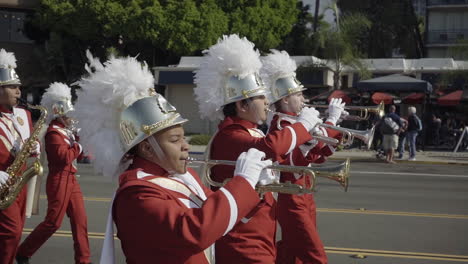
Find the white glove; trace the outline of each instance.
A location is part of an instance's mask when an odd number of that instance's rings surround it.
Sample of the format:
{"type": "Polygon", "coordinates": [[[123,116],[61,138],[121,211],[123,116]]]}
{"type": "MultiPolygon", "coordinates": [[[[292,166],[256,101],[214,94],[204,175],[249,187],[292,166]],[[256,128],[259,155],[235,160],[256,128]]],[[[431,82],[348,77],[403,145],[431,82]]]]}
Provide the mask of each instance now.
{"type": "Polygon", "coordinates": [[[307,155],[311,149],[313,149],[318,143],[319,142],[315,139],[313,139],[304,144],[300,145],[299,148],[304,157],[307,156],[307,155]]]}
{"type": "Polygon", "coordinates": [[[344,119],[345,121],[348,115],[349,117],[349,112],[348,112],[344,110],[343,110],[340,117],[336,123],[337,124],[341,123],[344,119]]]}
{"type": "Polygon", "coordinates": [[[31,149],[30,155],[39,156],[41,153],[40,143],[37,141],[36,141],[34,146],[33,147],[32,151],[31,149]]]}
{"type": "Polygon", "coordinates": [[[303,109],[299,115],[297,121],[301,123],[306,129],[308,131],[312,130],[316,125],[322,123],[322,121],[319,116],[320,114],[315,108],[311,107],[309,108],[303,108],[303,109]]]}
{"type": "Polygon", "coordinates": [[[344,110],[345,103],[344,101],[343,103],[341,98],[332,98],[329,104],[328,111],[328,119],[325,121],[332,123],[333,125],[337,125],[336,124],[341,115],[344,110]]]}
{"type": "Polygon", "coordinates": [[[253,147],[246,152],[241,153],[236,162],[236,168],[235,166],[234,176],[239,176],[245,178],[250,184],[254,190],[259,178],[261,173],[264,168],[272,164],[272,160],[261,160],[265,157],[265,153],[258,150],[253,147]]]}
{"type": "Polygon", "coordinates": [[[274,183],[279,183],[280,175],[281,174],[277,171],[274,171],[270,169],[263,169],[260,174],[259,180],[258,183],[260,185],[266,185],[274,183]]]}
{"type": "Polygon", "coordinates": [[[9,175],[4,171],[0,171],[0,186],[4,185],[7,181],[9,177],[9,175]]]}

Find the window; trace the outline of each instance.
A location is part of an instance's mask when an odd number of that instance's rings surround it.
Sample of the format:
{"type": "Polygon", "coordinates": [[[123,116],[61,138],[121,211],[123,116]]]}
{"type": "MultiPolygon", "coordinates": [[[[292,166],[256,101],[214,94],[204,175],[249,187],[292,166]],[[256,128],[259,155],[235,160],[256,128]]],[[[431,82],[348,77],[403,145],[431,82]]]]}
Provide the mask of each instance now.
{"type": "Polygon", "coordinates": [[[4,42],[27,43],[32,43],[32,40],[26,37],[24,30],[24,24],[27,16],[27,12],[16,11],[0,10],[0,41],[4,42]]]}

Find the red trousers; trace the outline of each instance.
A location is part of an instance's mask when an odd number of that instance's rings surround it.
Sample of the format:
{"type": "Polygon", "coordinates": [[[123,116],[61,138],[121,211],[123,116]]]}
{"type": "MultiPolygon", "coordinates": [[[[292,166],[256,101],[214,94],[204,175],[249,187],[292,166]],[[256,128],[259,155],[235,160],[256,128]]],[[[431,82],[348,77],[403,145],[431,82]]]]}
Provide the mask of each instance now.
{"type": "MultiPolygon", "coordinates": [[[[282,230],[282,240],[277,243],[277,257],[276,264],[300,264],[304,263],[311,264],[327,264],[327,258],[322,241],[319,236],[316,225],[316,205],[312,194],[296,195],[284,194],[278,193],[277,218],[282,230]]],[[[297,184],[303,184],[303,178],[296,180],[290,176],[287,180],[297,184]]]]}
{"type": "Polygon", "coordinates": [[[20,242],[25,220],[25,213],[26,203],[27,189],[25,186],[20,192],[17,198],[8,208],[4,210],[0,210],[0,264],[13,264],[18,246],[19,242],[20,242]]]}
{"type": "Polygon", "coordinates": [[[86,263],[90,263],[90,257],[89,244],[87,230],[87,221],[81,189],[75,177],[74,173],[63,171],[58,173],[49,173],[47,180],[46,190],[48,201],[48,205],[47,214],[45,220],[37,226],[21,245],[18,251],[18,255],[26,257],[31,257],[61,226],[65,213],[70,219],[74,243],[75,263],[79,264],[86,263]]]}

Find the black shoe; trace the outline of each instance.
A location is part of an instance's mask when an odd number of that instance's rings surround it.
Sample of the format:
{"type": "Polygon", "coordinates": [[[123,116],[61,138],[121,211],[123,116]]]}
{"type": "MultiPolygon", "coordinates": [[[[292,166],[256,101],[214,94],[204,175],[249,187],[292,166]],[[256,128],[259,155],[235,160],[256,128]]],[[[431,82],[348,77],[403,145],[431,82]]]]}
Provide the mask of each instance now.
{"type": "Polygon", "coordinates": [[[16,258],[17,264],[30,264],[29,260],[30,258],[17,255],[16,258]]]}

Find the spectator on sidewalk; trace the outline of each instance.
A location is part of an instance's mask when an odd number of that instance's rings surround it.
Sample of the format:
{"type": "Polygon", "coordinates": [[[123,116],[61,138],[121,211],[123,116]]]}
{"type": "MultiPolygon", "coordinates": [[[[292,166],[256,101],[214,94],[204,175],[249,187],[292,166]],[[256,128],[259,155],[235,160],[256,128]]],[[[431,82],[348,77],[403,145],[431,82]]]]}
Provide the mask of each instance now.
{"type": "Polygon", "coordinates": [[[416,109],[413,105],[407,108],[409,113],[408,122],[408,130],[406,138],[409,145],[409,159],[407,160],[413,161],[417,159],[415,157],[416,153],[416,138],[418,134],[422,129],[422,125],[421,121],[417,115],[416,114],[416,109]]]}
{"type": "Polygon", "coordinates": [[[431,141],[432,145],[437,146],[440,144],[440,137],[441,123],[442,123],[440,118],[439,118],[434,114],[432,115],[431,130],[431,141]]]}
{"type": "Polygon", "coordinates": [[[397,159],[402,159],[404,154],[406,138],[407,134],[408,123],[407,119],[403,118],[401,118],[402,126],[400,130],[399,136],[398,147],[397,151],[399,154],[399,155],[397,159]]]}
{"type": "Polygon", "coordinates": [[[380,125],[380,129],[383,135],[383,147],[386,153],[386,163],[395,163],[394,158],[394,153],[398,146],[398,135],[402,126],[401,118],[395,113],[396,108],[393,104],[389,108],[389,114],[385,115],[380,125]]]}

